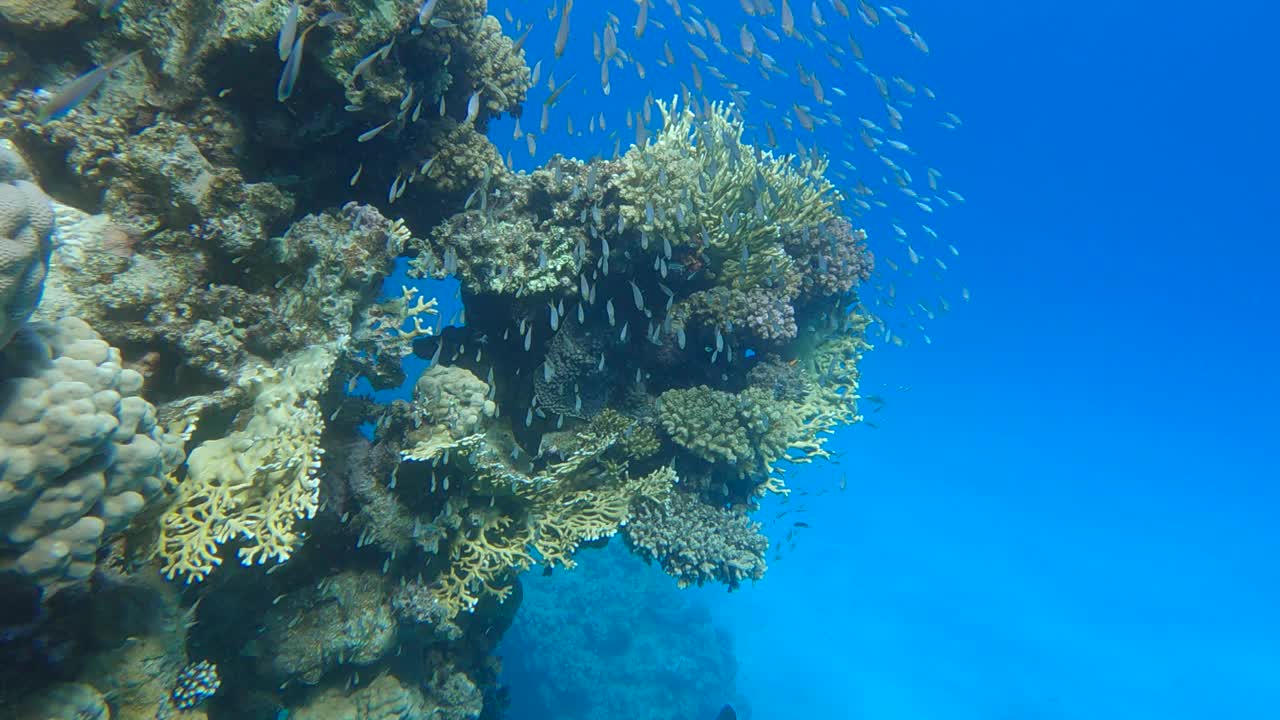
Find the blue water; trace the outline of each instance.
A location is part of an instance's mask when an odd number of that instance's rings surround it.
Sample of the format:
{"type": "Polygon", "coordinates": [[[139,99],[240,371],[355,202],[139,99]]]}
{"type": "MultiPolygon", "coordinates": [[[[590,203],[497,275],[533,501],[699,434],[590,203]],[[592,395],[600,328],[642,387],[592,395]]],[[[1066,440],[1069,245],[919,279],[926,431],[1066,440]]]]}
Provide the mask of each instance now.
{"type": "MultiPolygon", "coordinates": [[[[831,439],[841,463],[794,469],[786,506],[771,498],[758,515],[784,545],[763,583],[729,595],[717,588],[696,591],[731,638],[738,663],[738,714],[763,719],[986,720],[1280,718],[1280,531],[1275,526],[1280,339],[1273,290],[1280,265],[1280,236],[1275,227],[1277,161],[1274,30],[1280,13],[1265,4],[992,2],[918,2],[906,8],[932,49],[925,59],[900,38],[877,48],[876,71],[925,80],[965,123],[956,133],[921,122],[902,134],[970,200],[933,223],[961,252],[941,279],[901,279],[921,301],[943,294],[953,308],[920,331],[896,320],[905,348],[883,342],[864,362],[864,393],[885,396],[885,409],[831,439]]],[[[646,92],[669,97],[677,85],[653,63],[666,36],[682,67],[692,58],[663,0],[650,13],[670,27],[624,43],[649,67],[646,82],[616,69],[609,98],[602,97],[588,39],[609,6],[630,27],[633,4],[578,5],[570,52],[554,67],[549,50],[554,29],[539,4],[490,2],[490,12],[539,20],[528,42],[530,61],[547,58],[522,123],[534,128],[548,75],[578,72],[533,160],[501,122],[490,135],[526,169],[555,151],[610,154],[605,134],[571,139],[563,132],[565,114],[584,130],[589,112],[610,109],[610,131],[621,128],[621,108],[636,108],[646,92]]],[[[745,90],[813,104],[795,79],[767,81],[739,72],[745,90]]],[[[837,72],[813,55],[802,62],[857,101],[867,84],[852,68],[837,72]]],[[[736,49],[738,1],[700,2],[736,49]]],[[[902,259],[882,216],[866,217],[878,256],[902,259]]],[[[844,152],[828,126],[814,135],[836,159],[844,152]]],[[[797,26],[807,26],[808,2],[796,1],[797,26]]],[[[747,122],[779,121],[756,107],[747,122]]]]}

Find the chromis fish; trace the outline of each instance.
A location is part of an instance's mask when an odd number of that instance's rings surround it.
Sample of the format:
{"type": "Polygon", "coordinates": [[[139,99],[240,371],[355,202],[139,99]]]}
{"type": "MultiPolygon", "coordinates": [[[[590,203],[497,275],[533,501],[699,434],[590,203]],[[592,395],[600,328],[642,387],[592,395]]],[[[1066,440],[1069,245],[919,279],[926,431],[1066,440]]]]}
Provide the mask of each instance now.
{"type": "Polygon", "coordinates": [[[141,54],[142,50],[136,50],[119,57],[103,65],[94,68],[78,77],[54,93],[41,108],[38,114],[38,121],[42,123],[59,118],[67,114],[101,86],[110,74],[141,54]]]}

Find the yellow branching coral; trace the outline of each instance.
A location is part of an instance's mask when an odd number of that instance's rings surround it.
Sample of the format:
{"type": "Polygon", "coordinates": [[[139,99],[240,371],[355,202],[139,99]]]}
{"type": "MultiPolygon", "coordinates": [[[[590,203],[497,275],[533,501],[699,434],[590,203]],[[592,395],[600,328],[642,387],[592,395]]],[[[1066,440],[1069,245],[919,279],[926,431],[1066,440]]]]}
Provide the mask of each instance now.
{"type": "Polygon", "coordinates": [[[582,438],[565,460],[548,466],[541,474],[530,476],[512,467],[478,434],[455,441],[450,447],[456,459],[467,463],[473,491],[506,493],[506,503],[461,511],[461,528],[447,541],[449,564],[433,585],[433,597],[452,614],[472,610],[485,595],[502,601],[508,596],[513,575],[537,562],[574,567],[573,555],[581,544],[612,536],[630,520],[634,502],[640,498],[657,498],[676,483],[675,471],[669,466],[637,478],[628,475],[625,464],[610,463],[602,456],[619,441],[617,434],[589,435],[582,438]]]}
{"type": "Polygon", "coordinates": [[[324,423],[317,398],[326,385],[336,357],[333,348],[322,344],[293,355],[281,370],[266,367],[240,380],[239,385],[254,396],[247,423],[227,436],[202,443],[188,456],[186,477],[177,486],[173,505],[162,517],[158,550],[166,577],[185,576],[188,582],[201,580],[222,562],[218,546],[236,538],[244,543],[237,554],[244,565],[286,561],[302,539],[295,528],[296,520],[313,518],[319,502],[320,437],[324,423]]]}
{"type": "Polygon", "coordinates": [[[785,492],[781,480],[773,476],[776,462],[808,463],[817,457],[830,456],[823,448],[826,433],[838,423],[852,421],[842,402],[831,403],[831,391],[821,390],[821,383],[813,383],[805,397],[798,401],[777,397],[772,389],[751,386],[736,395],[704,386],[666,391],[661,397],[660,424],[675,443],[708,462],[730,464],[742,476],[757,474],[767,477],[758,492],[785,492]]]}
{"type": "Polygon", "coordinates": [[[511,592],[511,578],[514,573],[528,569],[533,564],[533,557],[526,548],[534,536],[531,527],[501,514],[493,513],[486,517],[479,517],[451,545],[448,565],[433,585],[433,596],[448,610],[451,617],[463,611],[472,612],[481,597],[487,595],[504,602],[511,592]]]}
{"type": "Polygon", "coordinates": [[[841,195],[824,176],[827,161],[815,156],[797,164],[793,156],[777,157],[741,142],[744,125],[731,106],[710,103],[704,116],[697,116],[674,99],[670,104],[659,102],[665,125],[660,133],[647,145],[634,147],[623,157],[623,170],[614,181],[619,192],[620,210],[627,223],[676,245],[703,246],[729,284],[753,284],[757,279],[788,273],[791,261],[780,245],[785,233],[801,227],[813,227],[832,219],[841,195]]]}
{"type": "Polygon", "coordinates": [[[575,567],[573,556],[580,544],[612,536],[631,519],[635,501],[640,498],[656,499],[667,492],[678,481],[674,469],[668,466],[634,479],[621,478],[594,488],[562,492],[533,489],[528,490],[532,502],[531,523],[536,532],[531,543],[547,565],[560,564],[567,568],[575,567]]]}
{"type": "Polygon", "coordinates": [[[423,324],[431,316],[438,315],[436,298],[425,300],[419,296],[420,289],[402,286],[402,297],[375,306],[376,312],[370,312],[370,327],[376,332],[386,332],[403,341],[410,341],[416,338],[433,335],[433,328],[423,324]],[[405,323],[411,323],[413,328],[405,329],[405,323]]]}

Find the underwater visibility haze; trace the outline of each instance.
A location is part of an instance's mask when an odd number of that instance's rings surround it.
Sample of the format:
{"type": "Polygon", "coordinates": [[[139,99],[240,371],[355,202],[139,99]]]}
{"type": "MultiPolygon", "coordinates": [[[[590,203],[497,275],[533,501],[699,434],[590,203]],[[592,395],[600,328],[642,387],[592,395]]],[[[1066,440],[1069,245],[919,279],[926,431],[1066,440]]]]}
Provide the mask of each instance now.
{"type": "Polygon", "coordinates": [[[1274,525],[1280,325],[1274,315],[1276,160],[1268,37],[1280,16],[1269,6],[1123,2],[1100,6],[1008,2],[881,5],[862,0],[0,0],[0,717],[18,720],[870,720],[1259,719],[1280,717],[1280,533],[1274,525]]]}

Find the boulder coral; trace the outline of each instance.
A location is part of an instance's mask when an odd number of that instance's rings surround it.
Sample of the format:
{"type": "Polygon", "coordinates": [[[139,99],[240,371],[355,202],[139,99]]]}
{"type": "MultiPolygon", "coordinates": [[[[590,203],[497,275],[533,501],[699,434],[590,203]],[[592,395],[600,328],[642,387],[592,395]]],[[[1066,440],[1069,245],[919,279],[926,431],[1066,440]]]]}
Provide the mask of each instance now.
{"type": "Polygon", "coordinates": [[[31,180],[30,172],[21,157],[6,144],[0,146],[0,349],[8,342],[39,304],[51,254],[54,216],[49,198],[31,180]]]}
{"type": "Polygon", "coordinates": [[[138,372],[122,367],[121,355],[81,320],[69,317],[56,324],[32,323],[0,353],[0,571],[16,573],[41,586],[47,595],[85,582],[96,567],[98,550],[128,527],[131,521],[159,496],[167,476],[182,459],[181,440],[166,433],[157,423],[154,407],[140,396],[144,380],[138,372]]]}

